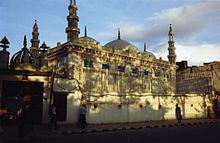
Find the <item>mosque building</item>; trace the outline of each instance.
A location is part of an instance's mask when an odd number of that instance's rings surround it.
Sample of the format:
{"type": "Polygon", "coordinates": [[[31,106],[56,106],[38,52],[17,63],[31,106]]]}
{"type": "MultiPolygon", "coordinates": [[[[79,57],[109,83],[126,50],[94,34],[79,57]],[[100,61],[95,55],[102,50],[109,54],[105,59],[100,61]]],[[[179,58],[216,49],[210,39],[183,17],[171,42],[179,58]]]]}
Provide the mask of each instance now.
{"type": "Polygon", "coordinates": [[[12,112],[16,112],[26,96],[29,96],[36,114],[34,114],[36,123],[43,123],[48,121],[48,110],[53,102],[57,107],[57,115],[59,121],[76,123],[78,119],[78,113],[79,105],[83,103],[87,104],[87,123],[105,123],[134,122],[152,120],[175,119],[175,107],[176,103],[180,104],[183,111],[184,118],[189,118],[202,117],[206,116],[206,111],[205,107],[199,105],[202,103],[210,104],[207,95],[198,96],[180,95],[176,95],[176,58],[174,42],[174,32],[170,23],[168,34],[168,61],[158,58],[146,49],[146,43],[143,47],[143,51],[121,37],[120,29],[118,29],[118,34],[116,39],[111,41],[105,45],[101,45],[98,41],[93,38],[88,36],[86,26],[84,32],[84,36],[80,37],[80,30],[78,26],[79,18],[77,15],[77,6],[76,1],[70,0],[70,4],[68,8],[69,14],[67,17],[67,25],[66,29],[67,39],[65,43],[59,43],[54,47],[49,47],[44,42],[40,45],[38,26],[37,21],[34,23],[30,48],[27,47],[27,38],[24,36],[23,46],[20,51],[14,54],[9,61],[9,53],[7,50],[9,43],[6,37],[3,38],[0,45],[3,49],[0,53],[0,102],[1,108],[6,108],[12,112]],[[191,104],[193,103],[196,109],[192,109],[191,104]]]}

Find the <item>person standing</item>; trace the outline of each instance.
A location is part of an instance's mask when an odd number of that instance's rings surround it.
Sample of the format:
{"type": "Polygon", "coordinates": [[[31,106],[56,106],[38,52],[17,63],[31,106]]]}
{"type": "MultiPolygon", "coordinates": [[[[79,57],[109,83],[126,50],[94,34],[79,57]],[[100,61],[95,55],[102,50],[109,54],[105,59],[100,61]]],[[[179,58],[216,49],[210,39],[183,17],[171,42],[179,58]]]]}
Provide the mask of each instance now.
{"type": "Polygon", "coordinates": [[[86,111],[87,113],[86,109],[86,105],[84,104],[82,104],[79,109],[79,117],[78,126],[81,128],[85,128],[87,126],[86,117],[86,111]]]}
{"type": "Polygon", "coordinates": [[[178,107],[178,103],[177,102],[175,110],[176,118],[178,121],[178,123],[181,123],[182,115],[181,114],[181,110],[179,106],[178,107]]]}
{"type": "Polygon", "coordinates": [[[23,99],[23,103],[21,107],[18,111],[17,113],[18,117],[18,121],[19,135],[20,137],[24,137],[25,132],[25,128],[27,127],[31,129],[30,131],[33,132],[33,128],[32,123],[33,125],[32,117],[31,104],[30,100],[31,102],[31,97],[29,96],[24,96],[23,99]]]}
{"type": "Polygon", "coordinates": [[[55,129],[58,129],[57,122],[57,116],[56,118],[57,113],[55,104],[52,104],[50,108],[49,114],[50,120],[48,127],[50,130],[53,126],[55,129]]]}

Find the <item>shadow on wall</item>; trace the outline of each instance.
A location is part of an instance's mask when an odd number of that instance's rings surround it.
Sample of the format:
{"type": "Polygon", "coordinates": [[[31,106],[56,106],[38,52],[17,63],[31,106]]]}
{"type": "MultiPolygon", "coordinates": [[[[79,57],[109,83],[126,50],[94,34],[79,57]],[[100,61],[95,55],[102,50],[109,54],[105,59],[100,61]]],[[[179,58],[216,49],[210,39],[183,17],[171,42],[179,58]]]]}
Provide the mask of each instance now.
{"type": "Polygon", "coordinates": [[[165,114],[170,110],[172,109],[170,108],[161,106],[160,104],[159,107],[158,112],[159,120],[165,120],[165,114]]]}
{"type": "Polygon", "coordinates": [[[165,114],[172,108],[164,107],[156,107],[153,105],[145,104],[138,104],[134,103],[126,104],[127,103],[119,104],[115,104],[111,103],[107,104],[102,104],[98,103],[100,104],[89,104],[87,107],[88,112],[87,117],[88,123],[113,123],[132,122],[138,122],[152,120],[164,120],[165,118],[165,114]]]}

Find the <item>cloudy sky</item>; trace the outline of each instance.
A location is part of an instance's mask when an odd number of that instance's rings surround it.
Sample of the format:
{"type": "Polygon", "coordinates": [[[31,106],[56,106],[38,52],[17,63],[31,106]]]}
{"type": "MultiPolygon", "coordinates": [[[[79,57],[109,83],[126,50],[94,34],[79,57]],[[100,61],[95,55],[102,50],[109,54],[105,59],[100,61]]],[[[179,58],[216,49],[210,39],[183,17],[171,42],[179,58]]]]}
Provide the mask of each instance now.
{"type": "MultiPolygon", "coordinates": [[[[190,65],[202,65],[203,62],[220,61],[220,0],[76,0],[78,8],[78,15],[80,19],[79,26],[81,30],[81,36],[84,36],[84,26],[87,25],[88,36],[92,37],[104,45],[110,41],[117,38],[117,29],[121,28],[121,38],[130,42],[143,51],[144,42],[148,43],[147,44],[148,51],[153,52],[158,58],[161,57],[167,60],[168,32],[169,24],[172,24],[175,35],[175,42],[177,57],[177,61],[188,60],[190,65]]],[[[12,56],[14,53],[22,48],[23,36],[27,34],[27,39],[30,41],[31,37],[32,28],[35,20],[37,20],[39,28],[41,45],[44,40],[51,48],[55,46],[58,41],[62,43],[66,41],[66,36],[65,29],[67,25],[66,17],[68,14],[68,6],[71,0],[4,0],[6,1],[0,0],[0,38],[7,36],[11,44],[9,50],[12,56]]],[[[30,42],[28,44],[30,47],[30,42]]]]}

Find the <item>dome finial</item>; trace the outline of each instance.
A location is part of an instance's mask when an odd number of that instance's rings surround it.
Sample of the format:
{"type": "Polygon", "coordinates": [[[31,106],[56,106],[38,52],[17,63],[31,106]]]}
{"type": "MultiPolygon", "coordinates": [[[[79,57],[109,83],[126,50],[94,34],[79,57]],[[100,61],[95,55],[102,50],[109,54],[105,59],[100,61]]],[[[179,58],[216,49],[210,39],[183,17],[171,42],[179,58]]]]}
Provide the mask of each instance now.
{"type": "Polygon", "coordinates": [[[26,35],[24,35],[24,39],[23,44],[24,48],[27,48],[27,42],[26,35]]]}
{"type": "Polygon", "coordinates": [[[33,26],[33,30],[36,31],[38,30],[37,20],[35,20],[35,22],[33,26]]]}
{"type": "Polygon", "coordinates": [[[146,41],[144,44],[144,52],[148,51],[146,49],[146,41]]]}
{"type": "Polygon", "coordinates": [[[84,30],[85,34],[84,32],[85,35],[83,36],[87,37],[87,27],[85,25],[85,32],[84,30]]]}
{"type": "Polygon", "coordinates": [[[76,0],[74,0],[74,3],[73,0],[70,0],[70,5],[72,5],[76,6],[76,0]]]}
{"type": "Polygon", "coordinates": [[[170,24],[169,33],[168,35],[174,35],[172,27],[172,24],[170,24]]]}
{"type": "Polygon", "coordinates": [[[118,28],[118,40],[122,39],[121,38],[120,32],[120,28],[118,28]]]}

